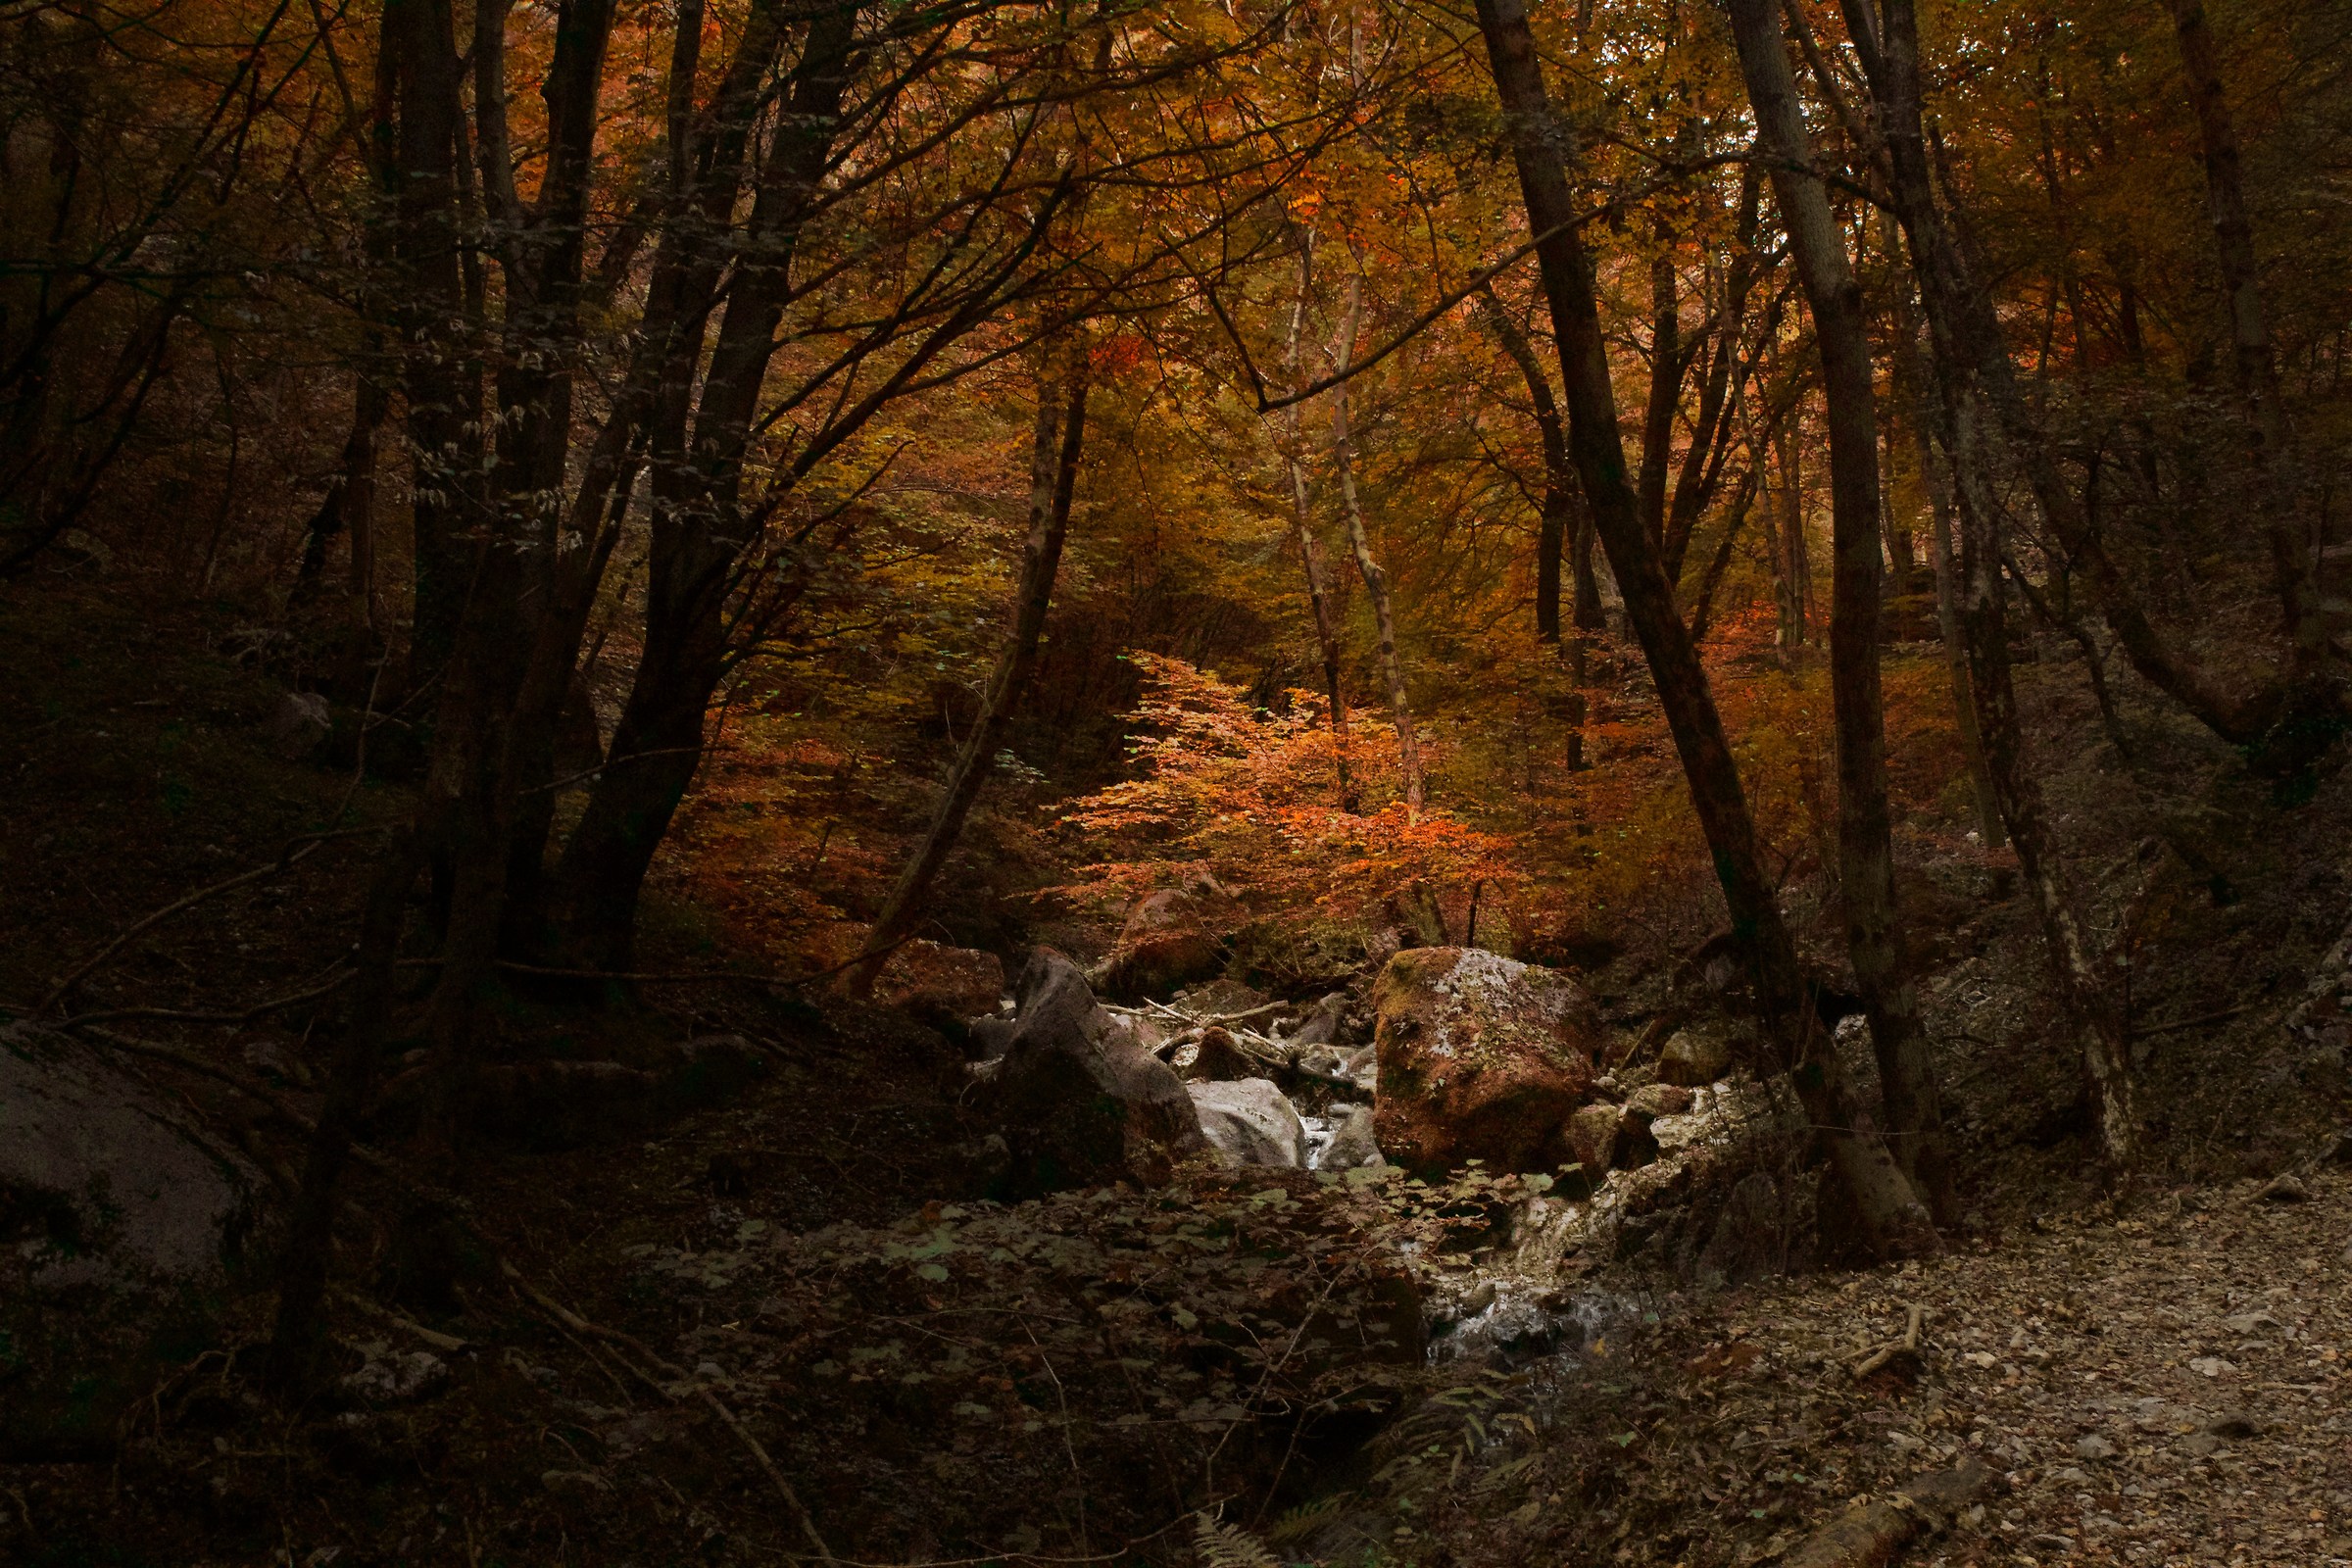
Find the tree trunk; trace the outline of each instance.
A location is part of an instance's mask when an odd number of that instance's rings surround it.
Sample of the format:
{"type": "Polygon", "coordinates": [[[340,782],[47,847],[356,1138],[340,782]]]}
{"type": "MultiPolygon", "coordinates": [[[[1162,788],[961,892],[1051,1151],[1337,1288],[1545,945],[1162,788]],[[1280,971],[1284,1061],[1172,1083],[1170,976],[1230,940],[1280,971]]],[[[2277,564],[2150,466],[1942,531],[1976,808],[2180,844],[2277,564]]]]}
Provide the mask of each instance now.
{"type": "MultiPolygon", "coordinates": [[[[1904,226],[1935,347],[1940,431],[1951,467],[1962,531],[1963,624],[1987,768],[2008,833],[2035,900],[2066,1013],[2077,1038],[2103,1154],[2111,1169],[2127,1169],[2136,1157],[2138,1131],[2124,1030],[2082,935],[2068,875],[2054,849],[2038,786],[2028,766],[2009,663],[1997,502],[1992,486],[1991,448],[1982,421],[1988,403],[2022,452],[2038,500],[2063,540],[2069,528],[2051,509],[2072,509],[2034,431],[2011,416],[2024,412],[1999,327],[1934,201],[1920,107],[1916,21],[1911,0],[1886,0],[1886,29],[1881,39],[1862,0],[1846,0],[1849,24],[1857,29],[1888,151],[1895,210],[1904,226]]],[[[2152,628],[2125,597],[2110,563],[2091,569],[2112,628],[2138,669],[2212,726],[2235,729],[2255,721],[2154,644],[2152,628]]],[[[2078,562],[2105,563],[2104,555],[2068,542],[2078,562]]]]}
{"type": "MultiPolygon", "coordinates": [[[[1409,820],[1417,820],[1424,804],[1424,785],[1419,751],[1398,649],[1396,620],[1386,573],[1373,557],[1354,480],[1349,414],[1349,383],[1343,382],[1334,392],[1333,450],[1351,549],[1374,612],[1380,661],[1397,738],[1402,791],[1409,820]]],[[[1351,364],[1361,309],[1361,273],[1349,277],[1344,322],[1336,356],[1338,365],[1351,364]]]]}
{"type": "Polygon", "coordinates": [[[2290,437],[2276,357],[2261,297],[2251,220],[2243,189],[2240,147],[2220,74],[2217,46],[2201,0],[2169,0],[2180,57],[2199,123],[2211,220],[2230,331],[2233,367],[2245,412],[2249,451],[2257,473],[2258,504],[2271,549],[2274,571],[2291,643],[2293,677],[2307,681],[2327,658],[2328,633],[2313,590],[2309,542],[2298,530],[2290,437]]]}
{"type": "Polygon", "coordinates": [[[2108,624],[2136,671],[2227,741],[2243,745],[2261,739],[2283,711],[2286,686],[2274,680],[2248,699],[2235,697],[2166,640],[2142,608],[2059,472],[2038,416],[2019,386],[1998,317],[1962,241],[1936,202],[1920,101],[1917,24],[1913,0],[1885,0],[1885,36],[1865,0],[1842,0],[1851,35],[1858,39],[1887,154],[1890,198],[1911,245],[1912,260],[1938,359],[1966,381],[1963,391],[1992,415],[2008,450],[2022,468],[2038,508],[2075,567],[2082,572],[2096,594],[2108,624]]]}
{"type": "Polygon", "coordinates": [[[1477,13],[1504,116],[1510,123],[1514,158],[1531,229],[1543,238],[1537,252],[1560,356],[1572,449],[1584,490],[1664,708],[1729,907],[1735,938],[1750,959],[1760,1009],[1811,1122],[1823,1140],[1868,1244],[1884,1256],[1932,1250],[1938,1246],[1931,1220],[1865,1111],[1859,1107],[1833,1041],[1827,1038],[1767,877],[1740,780],[1693,643],[1690,640],[1626,471],[1591,261],[1567,179],[1568,134],[1550,114],[1523,0],[1478,0],[1477,13]]]}
{"type": "MultiPolygon", "coordinates": [[[[653,539],[648,560],[646,636],[639,665],[610,746],[610,758],[551,878],[550,903],[567,956],[595,967],[625,968],[631,949],[636,906],[651,861],[700,763],[708,706],[727,668],[726,606],[740,553],[750,544],[737,526],[742,469],[789,282],[800,228],[825,172],[849,80],[858,7],[822,8],[811,22],[752,206],[741,268],[733,279],[701,388],[691,443],[680,439],[673,461],[652,463],[653,539]]],[[[696,360],[683,356],[664,390],[677,400],[680,431],[696,360]]]]}
{"type": "Polygon", "coordinates": [[[1898,284],[1895,330],[1898,341],[1895,374],[1901,400],[1909,404],[1917,460],[1930,502],[1929,536],[1936,596],[1938,625],[1949,675],[1956,725],[1969,774],[1981,841],[1986,850],[2001,849],[2008,841],[1986,761],[1971,678],[1967,648],[1960,624],[1958,584],[1951,540],[1952,489],[1930,437],[1936,419],[1929,403],[1929,378],[1918,341],[1919,330],[1907,285],[1898,284]]]}
{"type": "Polygon", "coordinates": [[[1874,1041],[1889,1145],[1940,1223],[1951,1224],[1959,1216],[1936,1080],[1897,915],[1886,788],[1880,641],[1882,603],[1878,421],[1873,368],[1861,296],[1835,214],[1811,156],[1775,0],[1727,0],[1746,86],[1796,267],[1811,308],[1821,358],[1829,432],[1833,520],[1832,681],[1839,792],[1838,853],[1847,948],[1874,1041]]]}
{"type": "Polygon", "coordinates": [[[859,959],[844,978],[847,991],[858,1000],[867,1000],[889,956],[911,929],[934,880],[956,846],[969,812],[989,775],[1010,720],[1031,679],[1064,543],[1082,450],[1088,386],[1084,361],[1074,366],[1059,421],[1051,385],[1041,385],[1034,442],[1029,525],[1016,593],[1014,621],[990,686],[985,710],[954,763],[941,805],[921,845],[903,871],[870,931],[859,959]]]}
{"type": "Polygon", "coordinates": [[[1714,599],[1733,560],[1739,535],[1752,508],[1756,492],[1758,466],[1751,463],[1727,510],[1723,535],[1716,550],[1701,573],[1689,620],[1690,639],[1694,645],[1703,644],[1710,629],[1714,599]]]}
{"type": "Polygon", "coordinates": [[[1536,356],[1532,344],[1490,291],[1481,298],[1480,318],[1494,334],[1524,379],[1537,426],[1545,474],[1538,539],[1536,623],[1538,640],[1557,646],[1561,640],[1560,598],[1563,546],[1577,519],[1575,481],[1560,413],[1548,378],[1536,356]]]}
{"type": "Polygon", "coordinates": [[[1660,224],[1652,238],[1661,249],[1650,263],[1651,330],[1650,339],[1650,371],[1644,416],[1637,494],[1642,521],[1658,544],[1663,558],[1666,533],[1666,504],[1675,416],[1678,411],[1685,363],[1680,338],[1678,288],[1673,259],[1671,234],[1660,224]]]}
{"type": "Polygon", "coordinates": [[[269,1380],[289,1403],[301,1403],[318,1387],[325,1336],[324,1299],[339,1184],[362,1117],[372,1094],[389,1026],[401,926],[417,866],[416,844],[405,830],[386,845],[365,904],[348,1022],[331,1069],[326,1094],[312,1133],[302,1182],[296,1197],[278,1261],[278,1301],[268,1360],[269,1380]]]}
{"type": "MultiPolygon", "coordinates": [[[[1324,676],[1340,804],[1347,810],[1354,810],[1358,797],[1350,777],[1347,752],[1348,715],[1342,682],[1340,642],[1336,612],[1328,584],[1325,559],[1313,527],[1298,403],[1286,410],[1286,464],[1294,513],[1294,529],[1300,554],[1324,676]]],[[[1287,368],[1294,385],[1299,380],[1304,317],[1311,285],[1313,234],[1306,230],[1300,240],[1298,290],[1290,318],[1286,355],[1287,368]]]]}

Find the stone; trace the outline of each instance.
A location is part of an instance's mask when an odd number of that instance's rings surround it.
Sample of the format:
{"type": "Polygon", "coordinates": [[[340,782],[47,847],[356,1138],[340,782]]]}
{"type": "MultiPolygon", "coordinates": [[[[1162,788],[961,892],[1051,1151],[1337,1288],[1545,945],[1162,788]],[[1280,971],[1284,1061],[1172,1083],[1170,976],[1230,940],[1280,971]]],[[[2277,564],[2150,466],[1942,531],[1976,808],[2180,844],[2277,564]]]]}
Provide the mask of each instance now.
{"type": "Polygon", "coordinates": [[[2115,1457],[2117,1450],[2113,1443],[2101,1435],[2094,1433],[2082,1437],[2074,1445],[2074,1453],[2078,1459],[2088,1462],[2100,1461],[2115,1457]]]}
{"type": "Polygon", "coordinates": [[[332,727],[331,710],[326,698],[319,693],[290,692],[283,697],[267,721],[264,734],[271,751],[286,761],[303,761],[315,755],[327,739],[332,727]]]}
{"type": "Polygon", "coordinates": [[[2311,1195],[2307,1185],[2295,1175],[2288,1173],[2274,1178],[2262,1191],[2260,1196],[2264,1200],[2274,1202],[2305,1202],[2310,1200],[2311,1195]]]}
{"type": "Polygon", "coordinates": [[[1373,987],[1378,1081],[1377,1123],[1383,1152],[1417,1175],[1441,1172],[1479,1158],[1495,1171],[1548,1171],[1571,1158],[1563,1132],[1570,1114],[1591,1097],[1604,1029],[1590,996],[1567,976],[1479,950],[1425,948],[1404,950],[1390,960],[1373,987]]]}
{"type": "Polygon", "coordinates": [[[1002,1057],[1009,1048],[1017,1026],[1011,1018],[988,1016],[971,1020],[966,1033],[966,1054],[973,1061],[992,1061],[1002,1057]]]}
{"type": "Polygon", "coordinates": [[[1692,1027],[1676,1032],[1663,1047],[1657,1065],[1657,1076],[1662,1084],[1690,1088],[1701,1087],[1719,1081],[1733,1069],[1734,1057],[1729,1042],[1715,1031],[1692,1027]]]}
{"type": "Polygon", "coordinates": [[[1048,947],[1031,956],[1018,980],[1014,1035],[993,1072],[970,1090],[975,1109],[1002,1126],[1007,1154],[990,1196],[1014,1198],[1120,1180],[1154,1186],[1168,1179],[1176,1161],[1206,1149],[1198,1111],[1177,1073],[1112,1025],[1075,963],[1048,947]]]}
{"type": "Polygon", "coordinates": [[[1230,1032],[1221,1026],[1211,1026],[1203,1031],[1198,1042],[1177,1048],[1175,1064],[1181,1076],[1189,1081],[1205,1082],[1231,1082],[1262,1077],[1265,1066],[1241,1047],[1230,1032]]]}
{"type": "Polygon", "coordinates": [[[176,1105],[86,1045],[19,1023],[0,1027],[0,1214],[7,1217],[9,1245],[0,1250],[0,1345],[9,1346],[5,1392],[0,1394],[0,1461],[55,1462],[103,1456],[112,1448],[117,1422],[172,1367],[210,1348],[222,1300],[260,1272],[268,1250],[257,1245],[260,1180],[253,1166],[186,1122],[176,1105]]]}
{"type": "Polygon", "coordinates": [[[1335,992],[1325,996],[1302,1017],[1297,1027],[1286,1037],[1285,1044],[1303,1052],[1310,1048],[1333,1048],[1338,1046],[1344,1026],[1348,998],[1346,993],[1335,992]]]}
{"type": "Polygon", "coordinates": [[[1582,1196],[1598,1187],[1615,1161],[1620,1122],[1619,1108],[1602,1102],[1580,1107],[1567,1119],[1566,1138],[1571,1158],[1580,1167],[1571,1181],[1572,1196],[1582,1196]]]}
{"type": "Polygon", "coordinates": [[[874,1000],[882,1005],[897,1007],[925,1022],[956,1022],[996,1013],[1004,986],[1004,966],[994,954],[923,941],[908,942],[892,954],[875,980],[874,1000]]]}
{"type": "Polygon", "coordinates": [[[1227,1164],[1303,1168],[1306,1163],[1306,1133],[1296,1109],[1271,1080],[1260,1077],[1229,1081],[1189,1083],[1187,1088],[1198,1114],[1201,1133],[1227,1164]]]}
{"type": "Polygon", "coordinates": [[[1180,889],[1161,889],[1140,899],[1131,910],[1103,973],[1105,989],[1122,996],[1164,997],[1183,986],[1209,977],[1224,966],[1224,946],[1211,926],[1216,900],[1180,889]]]}
{"type": "Polygon", "coordinates": [[[368,1357],[359,1369],[341,1379],[344,1394],[364,1403],[380,1406],[413,1402],[439,1393],[449,1382],[449,1368],[441,1358],[421,1349],[396,1353],[381,1344],[365,1347],[368,1357]]]}
{"type": "Polygon", "coordinates": [[[1692,1096],[1689,1088],[1662,1082],[1641,1086],[1626,1098],[1625,1106],[1627,1113],[1641,1115],[1653,1120],[1663,1116],[1676,1116],[1688,1113],[1692,1105],[1692,1096]]]}
{"type": "Polygon", "coordinates": [[[1374,1112],[1372,1106],[1352,1106],[1339,1122],[1331,1141],[1314,1164],[1316,1169],[1333,1171],[1382,1167],[1386,1162],[1376,1142],[1374,1112]]]}

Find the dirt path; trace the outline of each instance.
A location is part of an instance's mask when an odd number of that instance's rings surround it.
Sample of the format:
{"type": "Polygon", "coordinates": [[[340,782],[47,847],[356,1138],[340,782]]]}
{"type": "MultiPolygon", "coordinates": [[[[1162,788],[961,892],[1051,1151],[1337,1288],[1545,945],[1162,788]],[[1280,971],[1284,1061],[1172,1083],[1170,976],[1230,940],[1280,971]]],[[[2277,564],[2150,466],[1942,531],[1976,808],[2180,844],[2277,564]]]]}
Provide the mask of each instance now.
{"type": "Polygon", "coordinates": [[[2155,1200],[2121,1221],[2072,1223],[1926,1265],[1793,1285],[1780,1281],[1719,1298],[1680,1327],[1712,1333],[1650,1437],[1662,1441],[1645,1470],[1680,1472],[1688,1506],[1714,1503],[1714,1519],[1686,1538],[1691,1560],[1765,1561],[1845,1505],[1975,1453],[2006,1481],[1957,1531],[1912,1553],[1919,1563],[2315,1565],[2352,1560],[2352,1411],[2344,1371],[2352,1354],[2352,1176],[2325,1167],[2302,1177],[2296,1201],[2258,1182],[2155,1200]],[[1920,1364],[1853,1376],[1868,1350],[1899,1336],[1914,1303],[1925,1313],[1920,1364]],[[1813,1494],[1812,1507],[1790,1507],[1794,1488],[1813,1494]]]}

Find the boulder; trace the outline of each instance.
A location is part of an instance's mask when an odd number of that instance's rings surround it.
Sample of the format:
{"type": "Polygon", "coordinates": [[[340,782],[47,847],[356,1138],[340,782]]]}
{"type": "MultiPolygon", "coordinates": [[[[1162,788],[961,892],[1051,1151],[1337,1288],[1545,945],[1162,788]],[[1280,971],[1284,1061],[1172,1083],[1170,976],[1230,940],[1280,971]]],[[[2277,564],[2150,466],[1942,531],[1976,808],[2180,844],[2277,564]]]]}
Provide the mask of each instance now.
{"type": "Polygon", "coordinates": [[[1604,1029],[1590,996],[1566,976],[1477,950],[1421,947],[1398,953],[1384,968],[1371,994],[1376,1013],[1377,1125],[1380,1146],[1390,1158],[1418,1174],[1445,1171],[1477,1157],[1494,1170],[1541,1171],[1574,1158],[1564,1134],[1569,1115],[1591,1097],[1604,1029]]]}
{"type": "Polygon", "coordinates": [[[1145,896],[1132,907],[1103,974],[1106,989],[1123,996],[1165,996],[1182,986],[1215,975],[1224,965],[1224,946],[1211,926],[1212,900],[1184,890],[1162,889],[1145,896]]]}
{"type": "Polygon", "coordinates": [[[1369,1106],[1353,1106],[1340,1119],[1331,1140],[1315,1162],[1315,1168],[1321,1170],[1342,1170],[1383,1166],[1386,1162],[1376,1142],[1374,1110],[1369,1106]]]}
{"type": "Polygon", "coordinates": [[[1664,1046],[1657,1066],[1657,1076],[1663,1084],[1691,1088],[1701,1087],[1719,1081],[1733,1069],[1734,1057],[1730,1043],[1714,1030],[1688,1027],[1674,1034],[1664,1046]]]}
{"type": "Polygon", "coordinates": [[[897,1007],[925,1022],[962,1021],[997,1012],[1004,986],[1004,966],[992,953],[914,940],[894,951],[876,978],[873,1000],[884,1005],[897,1007]]]}
{"type": "Polygon", "coordinates": [[[1651,1120],[1664,1116],[1678,1116],[1690,1111],[1694,1100],[1689,1088],[1667,1083],[1653,1083],[1641,1086],[1626,1098],[1624,1106],[1626,1114],[1651,1120]]]}
{"type": "Polygon", "coordinates": [[[1621,1114],[1618,1106],[1602,1103],[1582,1106],[1568,1118],[1565,1135],[1570,1156],[1581,1168],[1569,1184],[1570,1196],[1585,1196],[1599,1185],[1615,1161],[1621,1114]]]}
{"type": "Polygon", "coordinates": [[[1226,1082],[1193,1082],[1187,1087],[1199,1116],[1201,1133],[1228,1164],[1302,1168],[1306,1162],[1306,1133],[1297,1110],[1272,1081],[1261,1077],[1226,1082]]]}
{"type": "Polygon", "coordinates": [[[322,694],[308,692],[289,692],[282,698],[268,719],[264,732],[271,751],[288,761],[304,761],[317,753],[333,728],[329,702],[322,694]]]}
{"type": "Polygon", "coordinates": [[[84,1045],[26,1025],[0,1026],[0,1461],[53,1462],[101,1456],[112,1447],[118,1421],[166,1372],[210,1346],[219,1308],[262,1253],[256,1244],[258,1175],[244,1159],[212,1142],[168,1100],[84,1045]]]}
{"type": "Polygon", "coordinates": [[[1002,1125],[1007,1155],[997,1185],[1008,1199],[1124,1179],[1152,1186],[1167,1179],[1176,1160],[1205,1148],[1199,1113],[1176,1073],[1111,1023],[1075,964],[1053,949],[1039,948],[1018,979],[1015,1029],[1004,1054],[972,1092],[976,1109],[1002,1125]]]}
{"type": "Polygon", "coordinates": [[[1175,1054],[1177,1070],[1189,1082],[1232,1082],[1261,1077],[1265,1067],[1239,1045],[1228,1029],[1212,1026],[1202,1031],[1198,1042],[1178,1047],[1175,1054]]]}

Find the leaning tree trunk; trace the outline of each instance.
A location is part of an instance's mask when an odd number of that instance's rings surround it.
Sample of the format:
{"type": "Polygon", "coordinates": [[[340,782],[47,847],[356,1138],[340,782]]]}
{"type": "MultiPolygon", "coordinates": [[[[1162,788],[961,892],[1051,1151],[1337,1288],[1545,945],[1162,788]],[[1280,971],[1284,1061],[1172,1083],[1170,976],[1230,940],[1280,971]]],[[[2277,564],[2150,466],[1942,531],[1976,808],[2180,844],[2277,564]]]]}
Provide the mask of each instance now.
{"type": "MultiPolygon", "coordinates": [[[[1333,448],[1351,549],[1374,612],[1380,661],[1397,738],[1403,795],[1409,819],[1417,820],[1424,803],[1424,783],[1418,745],[1398,647],[1393,602],[1386,573],[1374,558],[1362,516],[1353,471],[1348,384],[1344,382],[1335,390],[1333,414],[1333,448]]],[[[1345,318],[1336,360],[1343,367],[1352,362],[1361,305],[1361,278],[1359,273],[1349,278],[1345,318]]]]}
{"type": "Polygon", "coordinates": [[[1514,158],[1554,326],[1570,421],[1571,444],[1590,508],[1660,697],[1730,910],[1735,936],[1749,956],[1761,1009],[1809,1119],[1823,1141],[1867,1243],[1884,1256],[1934,1250],[1939,1245],[1928,1213],[1855,1096],[1833,1042],[1823,1030],[1789,932],[1775,902],[1741,783],[1694,645],[1690,643],[1627,474],[1592,264],[1567,179],[1568,135],[1550,114],[1523,0],[1478,0],[1477,14],[1503,111],[1510,123],[1514,158]]]}
{"type": "MultiPolygon", "coordinates": [[[[651,862],[700,764],[709,704],[728,669],[727,602],[747,539],[737,504],[759,402],[781,321],[801,226],[818,194],[841,120],[841,108],[853,70],[858,6],[843,5],[818,10],[792,71],[784,112],[752,198],[739,267],[729,286],[693,421],[693,435],[670,462],[655,461],[645,645],[602,771],[550,879],[549,906],[567,956],[598,967],[624,968],[631,951],[636,907],[651,862]]],[[[663,392],[679,400],[690,396],[691,372],[663,392]]],[[[897,378],[918,373],[920,363],[898,367],[897,378]]]]}
{"type": "Polygon", "coordinates": [[[1958,1210],[1935,1074],[1897,915],[1886,785],[1880,644],[1882,603],[1878,424],[1873,368],[1861,295],[1836,216],[1812,159],[1774,0],[1728,0],[1748,95],[1798,272],[1813,314],[1821,360],[1829,432],[1833,520],[1831,654],[1839,794],[1839,860],[1847,948],[1874,1041],[1889,1144],[1940,1224],[1956,1221],[1958,1210]]]}
{"type": "Polygon", "coordinates": [[[943,799],[923,841],[903,871],[870,931],[858,963],[846,974],[845,987],[858,1000],[869,999],[881,968],[914,924],[932,885],[953,851],[991,769],[1006,730],[1032,677],[1067,528],[1082,449],[1088,381],[1082,360],[1072,370],[1064,410],[1057,415],[1052,386],[1041,385],[1034,440],[1029,525],[1016,594],[1014,621],[988,691],[984,713],[968,735],[951,772],[943,799]]]}

